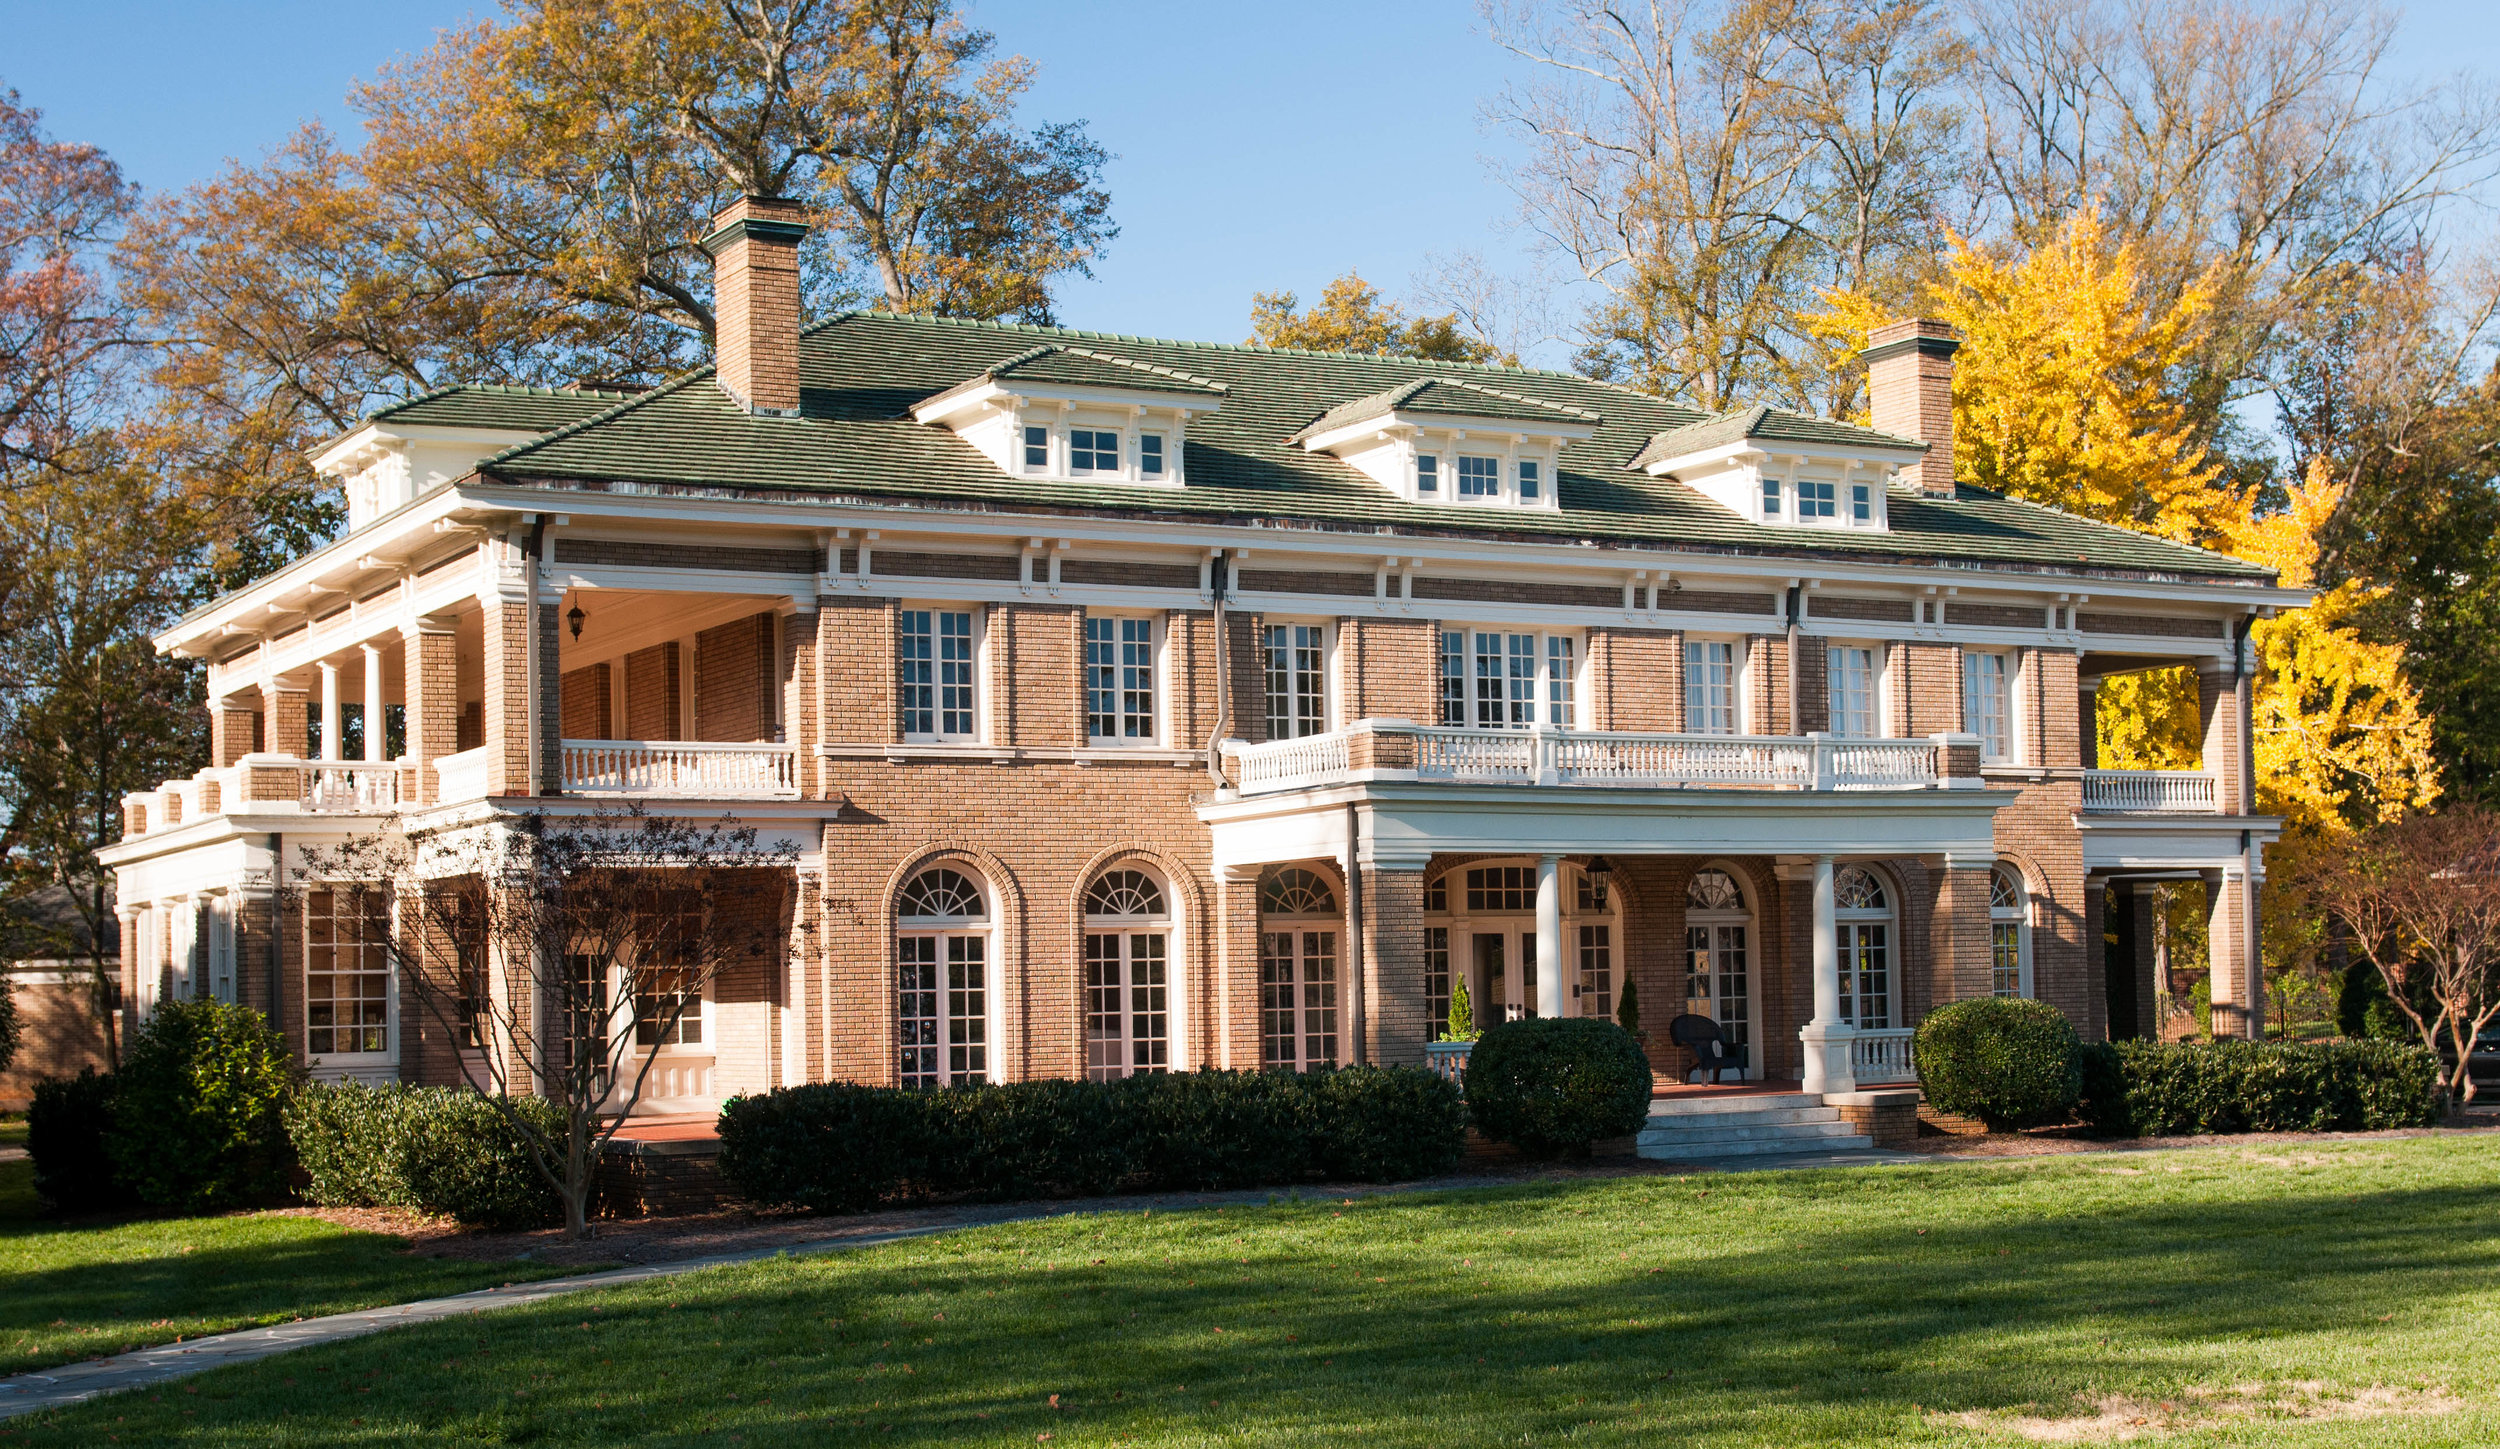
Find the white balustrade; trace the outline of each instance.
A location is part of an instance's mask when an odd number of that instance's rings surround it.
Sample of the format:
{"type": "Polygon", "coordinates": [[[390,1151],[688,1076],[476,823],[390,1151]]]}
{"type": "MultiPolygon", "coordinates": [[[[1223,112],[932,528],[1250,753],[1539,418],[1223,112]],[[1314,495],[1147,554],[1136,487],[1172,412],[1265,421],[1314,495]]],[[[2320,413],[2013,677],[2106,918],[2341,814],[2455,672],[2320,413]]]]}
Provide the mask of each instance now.
{"type": "Polygon", "coordinates": [[[303,781],[301,804],[305,811],[325,813],[368,813],[391,810],[398,802],[398,771],[393,762],[337,761],[304,761],[300,767],[303,781]]]}
{"type": "Polygon", "coordinates": [[[438,782],[437,800],[444,803],[482,799],[488,792],[488,751],[479,747],[438,758],[433,763],[438,782]]]}
{"type": "Polygon", "coordinates": [[[1473,1042],[1435,1041],[1426,1045],[1428,1069],[1461,1090],[1463,1095],[1466,1066],[1472,1051],[1473,1042]]]}
{"type": "Polygon", "coordinates": [[[1860,1028],[1850,1044],[1853,1075],[1859,1085],[1916,1081],[1917,1075],[1912,1058],[1913,1028],[1866,1029],[1860,1028]]]}
{"type": "Polygon", "coordinates": [[[1452,728],[1420,727],[1411,730],[1416,743],[1416,772],[1420,779],[1478,781],[1531,782],[1538,776],[1537,738],[1527,733],[1512,731],[1476,731],[1452,728]]]}
{"type": "Polygon", "coordinates": [[[2084,771],[2082,805],[2086,813],[2220,814],[2220,799],[2215,776],[2201,771],[2097,770],[2084,771]]]}
{"type": "Polygon", "coordinates": [[[1342,778],[1349,767],[1350,735],[1343,730],[1234,748],[1232,752],[1240,762],[1240,789],[1247,793],[1306,787],[1342,778]]]}
{"type": "Polygon", "coordinates": [[[565,739],[562,743],[563,788],[568,792],[656,795],[689,798],[793,798],[797,795],[795,750],[787,744],[565,739]]]}
{"type": "Polygon", "coordinates": [[[1876,790],[1934,788],[1939,782],[1935,745],[1931,741],[1537,730],[1485,730],[1368,722],[1347,730],[1266,744],[1228,747],[1240,764],[1240,791],[1251,794],[1341,782],[1352,777],[1349,745],[1354,732],[1370,733],[1380,744],[1377,770],[1426,781],[1628,787],[1745,787],[1761,789],[1876,790]],[[1387,743],[1401,737],[1412,742],[1411,760],[1387,743]]]}

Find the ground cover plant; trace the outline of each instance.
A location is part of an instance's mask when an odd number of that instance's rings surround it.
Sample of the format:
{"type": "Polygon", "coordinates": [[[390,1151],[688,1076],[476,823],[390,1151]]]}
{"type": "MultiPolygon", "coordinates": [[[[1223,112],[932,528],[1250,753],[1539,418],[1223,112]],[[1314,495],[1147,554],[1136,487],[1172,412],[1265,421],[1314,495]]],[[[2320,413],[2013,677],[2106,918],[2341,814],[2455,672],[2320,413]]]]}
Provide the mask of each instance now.
{"type": "Polygon", "coordinates": [[[681,1445],[1441,1445],[1507,1443],[1780,1445],[2094,1442],[2150,1433],[2176,1444],[2446,1445],[2500,1441],[2500,1391],[2486,1368],[2500,1303],[2500,1136],[2445,1135],[1837,1172],[1635,1177],[1346,1199],[1280,1196],[1266,1205],[1093,1215],[989,1228],[820,1258],[779,1259],[370,1338],[198,1377],[181,1386],[16,1420],[22,1442],[280,1446],[402,1442],[681,1445]]]}

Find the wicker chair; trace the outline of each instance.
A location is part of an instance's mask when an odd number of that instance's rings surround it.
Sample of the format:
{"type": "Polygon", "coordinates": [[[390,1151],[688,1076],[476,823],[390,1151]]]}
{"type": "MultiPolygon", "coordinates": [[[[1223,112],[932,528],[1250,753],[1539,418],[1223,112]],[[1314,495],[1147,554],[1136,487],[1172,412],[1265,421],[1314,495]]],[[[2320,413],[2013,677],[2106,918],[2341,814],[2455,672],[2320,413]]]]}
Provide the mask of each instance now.
{"type": "Polygon", "coordinates": [[[1712,1083],[1717,1084],[1721,1072],[1732,1070],[1741,1071],[1747,1065],[1743,1048],[1729,1043],[1719,1023],[1705,1016],[1688,1013],[1674,1017],[1668,1028],[1670,1041],[1691,1053],[1695,1062],[1695,1070],[1710,1072],[1712,1083]]]}

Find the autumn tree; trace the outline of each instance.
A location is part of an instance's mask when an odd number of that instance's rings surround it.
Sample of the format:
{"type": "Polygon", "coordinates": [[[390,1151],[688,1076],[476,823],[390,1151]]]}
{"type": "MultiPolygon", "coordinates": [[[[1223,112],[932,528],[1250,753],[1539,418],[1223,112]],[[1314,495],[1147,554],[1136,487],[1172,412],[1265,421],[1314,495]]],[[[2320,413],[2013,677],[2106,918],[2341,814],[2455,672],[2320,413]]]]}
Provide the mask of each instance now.
{"type": "Polygon", "coordinates": [[[1245,345],[1363,353],[1438,361],[1481,362],[1497,359],[1496,348],[1459,330],[1455,313],[1411,318],[1399,304],[1383,300],[1379,290],[1351,271],[1329,283],[1317,303],[1305,311],[1296,292],[1254,292],[1252,299],[1252,335],[1245,345]]]}
{"type": "Polygon", "coordinates": [[[2467,805],[2436,815],[2414,815],[2376,827],[2336,854],[2313,861],[2307,882],[2349,931],[2355,949],[2379,971],[2391,1006],[2410,1021],[2423,1045],[2448,1059],[2446,1084],[2454,1100],[2470,1103],[2477,1092],[2470,1067],[2474,1041],[2500,1014],[2500,817],[2467,805]]]}
{"type": "Polygon", "coordinates": [[[136,195],[110,159],[94,147],[54,140],[44,131],[40,112],[24,105],[15,90],[0,89],[0,487],[16,483],[29,470],[54,462],[74,442],[114,379],[113,355],[129,338],[110,279],[98,273],[97,254],[121,224],[136,195]]]}

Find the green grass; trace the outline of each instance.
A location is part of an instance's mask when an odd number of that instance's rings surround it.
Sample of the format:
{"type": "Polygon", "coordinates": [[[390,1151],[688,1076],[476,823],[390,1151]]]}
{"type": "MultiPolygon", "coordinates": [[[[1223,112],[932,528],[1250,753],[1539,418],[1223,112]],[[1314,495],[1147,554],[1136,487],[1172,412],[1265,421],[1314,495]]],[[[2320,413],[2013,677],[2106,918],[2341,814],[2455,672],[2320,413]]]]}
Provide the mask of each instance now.
{"type": "Polygon", "coordinates": [[[47,1218],[33,1188],[31,1162],[0,1162],[0,1375],[211,1333],[417,1299],[568,1271],[529,1264],[441,1261],[411,1256],[401,1238],[348,1230],[314,1218],[256,1214],[112,1221],[61,1221],[47,1218]]]}
{"type": "Polygon", "coordinates": [[[332,1445],[565,1443],[657,1445],[1291,1445],[2024,1443],[2010,1415],[2145,1417],[2166,1444],[2441,1445],[2500,1442],[2500,1138],[2446,1137],[1817,1173],[1624,1179],[1146,1215],[1129,1212],[982,1229],[854,1253],[742,1266],[317,1349],[12,1424],[30,1444],[332,1445]]]}

